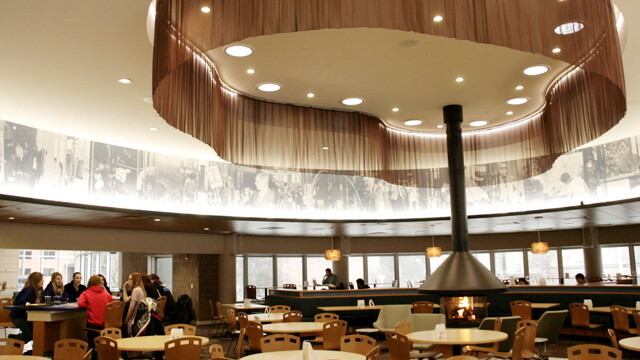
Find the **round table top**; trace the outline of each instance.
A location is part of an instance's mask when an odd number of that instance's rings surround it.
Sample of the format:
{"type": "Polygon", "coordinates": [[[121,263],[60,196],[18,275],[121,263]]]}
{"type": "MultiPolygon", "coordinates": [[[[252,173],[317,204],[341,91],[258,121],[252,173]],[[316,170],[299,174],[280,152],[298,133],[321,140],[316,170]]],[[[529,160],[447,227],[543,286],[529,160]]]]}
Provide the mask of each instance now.
{"type": "Polygon", "coordinates": [[[0,360],[51,360],[50,358],[42,357],[38,356],[24,355],[0,355],[0,360]]]}
{"type": "MultiPolygon", "coordinates": [[[[292,351],[279,351],[255,354],[243,357],[241,360],[298,360],[302,359],[302,350],[294,350],[292,351]]],[[[324,350],[313,350],[313,357],[317,360],[365,360],[365,356],[360,354],[348,352],[324,350]]]]}
{"type": "Polygon", "coordinates": [[[282,322],[283,320],[284,313],[263,313],[261,314],[252,314],[248,315],[249,320],[253,321],[257,321],[254,319],[258,318],[260,323],[273,323],[282,322]]]}
{"type": "Polygon", "coordinates": [[[441,339],[436,339],[436,331],[434,330],[413,332],[407,335],[408,339],[414,342],[419,343],[439,344],[448,345],[467,345],[491,343],[505,340],[509,337],[506,333],[498,331],[488,330],[484,330],[473,328],[462,328],[450,329],[446,329],[446,336],[441,339]]]}
{"type": "MultiPolygon", "coordinates": [[[[164,351],[164,346],[166,342],[171,340],[169,335],[157,335],[153,336],[146,336],[123,338],[114,340],[117,342],[119,351],[141,351],[145,352],[150,351],[164,351]]],[[[202,345],[207,345],[209,342],[209,338],[198,336],[194,336],[202,339],[202,345]]],[[[192,336],[184,336],[187,337],[194,337],[192,336]]]]}
{"type": "Polygon", "coordinates": [[[324,323],[318,322],[290,322],[286,323],[277,323],[267,324],[263,325],[263,331],[271,333],[309,333],[322,332],[324,323]]]}
{"type": "Polygon", "coordinates": [[[637,337],[631,337],[619,340],[619,345],[624,348],[627,349],[636,351],[640,351],[640,336],[635,336],[637,337]]]}

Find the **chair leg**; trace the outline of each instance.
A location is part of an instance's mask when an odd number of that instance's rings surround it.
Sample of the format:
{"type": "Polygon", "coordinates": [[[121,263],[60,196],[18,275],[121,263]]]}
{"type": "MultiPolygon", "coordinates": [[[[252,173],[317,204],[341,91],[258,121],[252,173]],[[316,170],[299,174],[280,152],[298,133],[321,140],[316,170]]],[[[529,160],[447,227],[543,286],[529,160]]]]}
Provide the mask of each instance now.
{"type": "Polygon", "coordinates": [[[232,349],[235,349],[234,344],[237,344],[238,338],[239,337],[233,336],[232,335],[232,339],[230,343],[229,347],[227,351],[227,357],[231,357],[230,354],[232,349]]]}

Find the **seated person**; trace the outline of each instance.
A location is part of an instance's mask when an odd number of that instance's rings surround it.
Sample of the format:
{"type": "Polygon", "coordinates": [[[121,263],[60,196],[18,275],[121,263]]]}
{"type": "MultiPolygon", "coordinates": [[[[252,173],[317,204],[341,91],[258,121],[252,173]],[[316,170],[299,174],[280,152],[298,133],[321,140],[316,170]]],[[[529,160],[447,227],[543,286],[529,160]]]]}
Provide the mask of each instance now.
{"type": "Polygon", "coordinates": [[[586,283],[586,279],[584,274],[580,273],[579,273],[575,275],[575,279],[577,284],[579,285],[584,284],[586,283]]]}
{"type": "MultiPolygon", "coordinates": [[[[28,277],[23,288],[16,297],[13,303],[14,306],[26,306],[27,303],[35,303],[39,301],[40,295],[44,281],[43,273],[37,272],[33,272],[28,277]]],[[[24,341],[25,343],[31,341],[33,338],[33,330],[32,323],[27,320],[27,312],[23,309],[14,309],[10,311],[10,316],[13,324],[21,330],[21,334],[10,334],[8,338],[13,338],[24,341]]]]}
{"type": "Polygon", "coordinates": [[[366,284],[362,278],[358,278],[356,281],[357,287],[359,289],[369,289],[370,287],[366,284]]]}
{"type": "Polygon", "coordinates": [[[529,285],[529,283],[526,278],[522,277],[520,278],[518,278],[516,285],[529,285]]]}
{"type": "Polygon", "coordinates": [[[75,272],[72,277],[72,281],[65,285],[65,291],[68,295],[68,301],[73,302],[77,302],[77,300],[81,294],[83,292],[87,289],[85,285],[81,284],[82,280],[82,274],[79,272],[75,272]]]}
{"type": "Polygon", "coordinates": [[[321,284],[326,285],[330,288],[336,288],[338,287],[340,283],[339,279],[337,275],[333,274],[330,268],[325,269],[325,276],[324,276],[321,284]]]}
{"type": "Polygon", "coordinates": [[[44,290],[42,294],[41,301],[44,301],[44,296],[51,296],[52,301],[67,301],[69,297],[68,293],[66,293],[63,282],[62,278],[62,274],[59,272],[54,272],[51,276],[51,281],[44,290]]]}
{"type": "Polygon", "coordinates": [[[92,275],[88,282],[88,289],[81,293],[77,302],[78,306],[86,308],[87,314],[87,329],[93,329],[93,331],[87,331],[87,338],[90,349],[94,347],[94,339],[100,335],[98,331],[104,329],[105,315],[107,304],[113,301],[111,294],[104,288],[102,278],[98,275],[92,275]]]}

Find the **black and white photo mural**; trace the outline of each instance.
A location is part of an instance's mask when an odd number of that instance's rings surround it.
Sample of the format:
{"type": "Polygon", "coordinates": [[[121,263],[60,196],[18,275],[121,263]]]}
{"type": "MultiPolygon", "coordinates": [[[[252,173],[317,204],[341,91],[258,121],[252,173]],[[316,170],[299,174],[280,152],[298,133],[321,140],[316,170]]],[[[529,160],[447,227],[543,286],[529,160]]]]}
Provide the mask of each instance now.
{"type": "MultiPolygon", "coordinates": [[[[108,144],[46,131],[6,121],[0,121],[0,192],[9,195],[136,209],[223,216],[329,219],[355,219],[441,217],[449,213],[449,182],[446,168],[434,168],[412,173],[402,184],[392,184],[379,179],[357,176],[253,169],[216,160],[188,158],[108,144]]],[[[488,214],[561,207],[640,197],[639,138],[634,136],[596,146],[579,148],[558,158],[551,169],[538,175],[536,159],[529,161],[514,160],[470,165],[465,168],[468,214],[488,214]],[[526,180],[514,180],[526,176],[526,180]]]]}

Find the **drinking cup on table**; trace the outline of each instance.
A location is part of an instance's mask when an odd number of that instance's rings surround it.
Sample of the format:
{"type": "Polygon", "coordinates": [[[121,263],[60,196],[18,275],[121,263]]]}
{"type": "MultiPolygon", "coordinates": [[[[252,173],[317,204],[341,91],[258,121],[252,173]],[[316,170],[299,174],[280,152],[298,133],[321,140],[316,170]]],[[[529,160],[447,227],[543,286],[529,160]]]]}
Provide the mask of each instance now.
{"type": "Polygon", "coordinates": [[[51,296],[45,296],[44,299],[46,304],[50,304],[51,302],[51,296]]]}
{"type": "Polygon", "coordinates": [[[636,301],[636,310],[640,310],[640,301],[636,301]]]}
{"type": "Polygon", "coordinates": [[[585,306],[586,304],[588,308],[591,309],[593,308],[593,303],[591,299],[585,299],[584,302],[585,306]]]}

